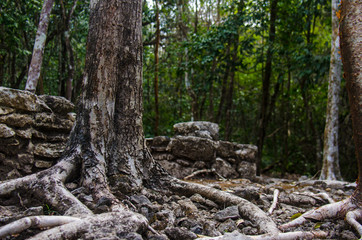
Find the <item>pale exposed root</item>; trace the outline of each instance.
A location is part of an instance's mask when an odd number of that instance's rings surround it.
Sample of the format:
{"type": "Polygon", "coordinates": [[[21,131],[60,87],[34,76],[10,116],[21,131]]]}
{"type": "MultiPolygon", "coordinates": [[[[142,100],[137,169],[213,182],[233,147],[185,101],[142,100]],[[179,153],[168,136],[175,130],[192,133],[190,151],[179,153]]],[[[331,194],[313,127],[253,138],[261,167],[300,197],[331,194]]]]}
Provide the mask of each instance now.
{"type": "Polygon", "coordinates": [[[52,167],[41,172],[20,178],[0,183],[0,196],[8,195],[16,191],[24,191],[28,193],[33,193],[34,196],[41,201],[45,202],[67,215],[83,215],[94,214],[89,209],[72,194],[68,191],[64,185],[64,183],[76,170],[77,155],[79,150],[75,149],[73,153],[63,158],[64,159],[52,167]]]}
{"type": "Polygon", "coordinates": [[[225,180],[226,180],[225,178],[218,173],[217,173],[215,169],[211,168],[213,169],[206,169],[198,170],[189,175],[185,177],[184,176],[184,180],[187,180],[192,178],[200,174],[207,173],[212,173],[218,176],[220,179],[225,180]]]}
{"type": "Polygon", "coordinates": [[[350,225],[356,229],[359,234],[362,240],[362,226],[358,221],[358,220],[361,221],[362,219],[362,209],[356,209],[356,210],[348,212],[346,215],[346,220],[350,225]]]}
{"type": "Polygon", "coordinates": [[[284,233],[268,234],[253,236],[247,236],[240,233],[236,231],[233,232],[233,233],[222,235],[223,236],[213,237],[199,238],[199,240],[294,240],[301,239],[305,240],[320,239],[326,238],[328,237],[328,233],[323,231],[316,231],[304,232],[300,231],[284,233]]]}
{"type": "Polygon", "coordinates": [[[139,214],[126,210],[118,212],[110,212],[86,217],[80,220],[44,231],[28,239],[31,240],[42,240],[75,239],[73,238],[82,239],[120,239],[117,236],[123,233],[142,233],[147,229],[148,223],[146,218],[139,214]]]}
{"type": "Polygon", "coordinates": [[[308,220],[310,220],[321,221],[325,219],[338,218],[344,218],[349,211],[356,209],[357,206],[351,201],[351,197],[342,201],[322,206],[322,207],[315,209],[309,211],[303,214],[299,217],[288,223],[284,224],[279,227],[279,229],[284,230],[288,229],[289,228],[299,226],[306,222],[308,220]]]}
{"type": "Polygon", "coordinates": [[[57,226],[80,220],[79,218],[64,216],[34,216],[30,217],[26,217],[13,222],[1,227],[0,228],[0,238],[3,238],[10,235],[19,233],[31,227],[40,228],[54,227],[57,226]]]}
{"type": "Polygon", "coordinates": [[[252,203],[242,198],[229,193],[225,192],[209,187],[194,183],[186,182],[176,179],[170,182],[170,188],[177,192],[186,196],[189,196],[197,193],[213,201],[226,206],[238,205],[239,212],[241,216],[245,218],[250,220],[258,225],[261,232],[268,233],[278,233],[279,231],[274,221],[263,211],[258,207],[252,203]]]}
{"type": "Polygon", "coordinates": [[[319,194],[314,194],[314,196],[319,197],[323,199],[328,201],[330,203],[334,203],[335,201],[326,193],[317,193],[319,194]]]}
{"type": "Polygon", "coordinates": [[[267,213],[269,214],[267,215],[271,215],[274,210],[276,207],[278,203],[278,199],[280,191],[277,189],[275,189],[273,195],[273,201],[267,213]]]}

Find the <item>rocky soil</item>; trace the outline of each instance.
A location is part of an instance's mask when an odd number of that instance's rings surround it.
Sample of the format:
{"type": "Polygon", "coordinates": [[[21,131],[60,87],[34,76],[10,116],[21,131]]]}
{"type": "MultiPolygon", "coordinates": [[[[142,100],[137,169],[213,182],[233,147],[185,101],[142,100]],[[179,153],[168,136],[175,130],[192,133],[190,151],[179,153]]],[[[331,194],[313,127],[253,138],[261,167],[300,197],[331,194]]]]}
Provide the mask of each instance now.
{"type": "MultiPolygon", "coordinates": [[[[146,232],[142,236],[134,233],[121,235],[119,239],[158,239],[183,240],[194,239],[206,236],[217,236],[235,231],[248,235],[262,234],[250,219],[241,219],[237,206],[221,206],[197,194],[187,197],[175,195],[167,196],[145,189],[141,194],[123,197],[123,203],[131,209],[146,216],[151,226],[158,234],[151,231],[146,232]]],[[[221,180],[213,180],[211,175],[207,176],[200,176],[205,178],[187,180],[210,186],[242,197],[254,203],[267,212],[273,201],[273,194],[277,188],[280,192],[278,203],[271,216],[278,225],[287,222],[308,210],[328,203],[328,196],[335,201],[339,201],[351,195],[355,187],[354,183],[311,180],[303,177],[296,180],[279,179],[267,177],[257,178],[253,181],[245,179],[221,180]]],[[[57,211],[50,206],[22,198],[19,192],[16,196],[11,196],[7,199],[0,199],[0,226],[25,216],[40,215],[44,214],[51,215],[58,215],[57,211]]],[[[321,230],[329,232],[329,239],[357,239],[358,234],[342,219],[337,220],[333,219],[327,222],[315,222],[311,221],[305,225],[289,231],[303,230],[304,231],[321,230]]],[[[74,183],[69,183],[68,188],[97,214],[108,210],[106,205],[97,206],[93,204],[91,195],[86,193],[74,183]]],[[[40,231],[36,229],[30,229],[19,235],[9,237],[5,239],[24,239],[40,231]]]]}

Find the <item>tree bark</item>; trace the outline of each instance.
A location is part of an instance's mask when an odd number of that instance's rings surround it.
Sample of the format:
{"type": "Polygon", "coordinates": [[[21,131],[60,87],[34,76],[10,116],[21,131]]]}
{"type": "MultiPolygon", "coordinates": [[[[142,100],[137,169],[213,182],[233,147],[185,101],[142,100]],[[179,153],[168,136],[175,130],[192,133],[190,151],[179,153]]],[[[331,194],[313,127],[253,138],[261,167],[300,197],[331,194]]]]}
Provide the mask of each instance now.
{"type": "Polygon", "coordinates": [[[342,180],[339,165],[338,134],[339,124],[338,122],[340,85],[341,81],[341,61],[339,51],[339,21],[336,14],[340,0],[332,0],[332,30],[331,53],[330,67],[329,76],[328,97],[326,119],[326,124],[324,134],[324,139],[323,162],[320,179],[323,180],[342,180]]]}
{"type": "Polygon", "coordinates": [[[42,9],[38,29],[36,35],[32,57],[31,63],[29,67],[28,78],[26,84],[25,90],[27,90],[34,93],[36,89],[38,80],[40,75],[43,57],[45,47],[47,31],[50,19],[50,14],[55,0],[45,0],[42,9]]]}
{"type": "Polygon", "coordinates": [[[353,136],[356,152],[356,157],[358,164],[358,170],[359,174],[358,177],[357,188],[353,196],[353,197],[358,203],[361,209],[362,203],[362,123],[362,49],[362,0],[343,0],[342,2],[340,26],[341,48],[341,52],[344,71],[344,77],[346,80],[346,85],[349,97],[350,106],[350,110],[352,118],[353,136]]]}

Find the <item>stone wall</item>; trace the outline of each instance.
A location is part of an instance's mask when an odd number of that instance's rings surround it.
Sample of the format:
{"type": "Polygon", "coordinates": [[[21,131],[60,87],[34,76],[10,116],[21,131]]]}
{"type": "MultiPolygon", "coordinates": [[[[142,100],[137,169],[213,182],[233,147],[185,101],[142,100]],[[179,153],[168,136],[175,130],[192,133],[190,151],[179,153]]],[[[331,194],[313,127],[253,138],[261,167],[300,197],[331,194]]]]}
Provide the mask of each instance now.
{"type": "Polygon", "coordinates": [[[70,132],[75,120],[74,105],[63,97],[45,96],[37,96],[29,92],[1,87],[0,88],[0,180],[9,179],[19,177],[50,167],[57,161],[63,151],[70,132]]]}
{"type": "MultiPolygon", "coordinates": [[[[26,91],[12,89],[0,87],[0,181],[23,176],[51,167],[61,155],[65,147],[68,136],[75,121],[74,105],[63,97],[47,96],[38,96],[26,91]]],[[[256,147],[252,145],[234,143],[218,140],[219,128],[217,124],[208,122],[187,122],[174,125],[175,137],[158,136],[152,139],[147,139],[147,143],[155,159],[171,174],[179,178],[183,178],[200,170],[210,170],[209,174],[213,174],[213,177],[236,178],[255,178],[255,163],[256,147]]]]}
{"type": "Polygon", "coordinates": [[[174,125],[175,136],[171,138],[164,136],[158,136],[152,139],[147,139],[147,143],[153,156],[169,173],[178,178],[184,178],[193,173],[207,169],[211,171],[203,171],[215,176],[212,177],[235,178],[246,178],[251,179],[256,176],[256,171],[255,158],[257,150],[257,146],[246,144],[241,144],[218,140],[219,128],[217,124],[208,122],[186,122],[174,125]]]}

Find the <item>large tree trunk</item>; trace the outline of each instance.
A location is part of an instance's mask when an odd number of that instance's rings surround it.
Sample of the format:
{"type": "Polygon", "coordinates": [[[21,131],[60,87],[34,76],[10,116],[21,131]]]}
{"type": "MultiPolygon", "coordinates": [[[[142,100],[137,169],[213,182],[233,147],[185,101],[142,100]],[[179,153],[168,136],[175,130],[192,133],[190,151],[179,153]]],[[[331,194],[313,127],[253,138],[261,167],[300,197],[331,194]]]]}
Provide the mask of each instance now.
{"type": "Polygon", "coordinates": [[[338,134],[338,130],[339,126],[338,121],[340,85],[341,81],[341,61],[339,51],[339,20],[337,17],[337,11],[340,0],[332,0],[332,30],[331,55],[329,76],[328,99],[327,105],[326,124],[324,134],[323,166],[322,167],[320,179],[323,180],[341,180],[341,175],[339,165],[338,134]]]}
{"type": "Polygon", "coordinates": [[[346,80],[346,85],[349,97],[353,129],[353,138],[355,143],[356,157],[358,164],[359,175],[358,177],[357,188],[354,194],[355,200],[362,206],[362,133],[362,58],[362,0],[343,0],[341,12],[340,32],[341,40],[341,50],[344,72],[344,76],[346,80]]]}
{"type": "Polygon", "coordinates": [[[82,182],[84,186],[92,186],[96,192],[108,191],[107,187],[108,183],[103,176],[107,176],[112,187],[117,187],[124,192],[137,191],[142,185],[142,177],[146,174],[142,167],[147,159],[151,159],[145,145],[142,122],[142,45],[141,28],[142,1],[126,1],[109,0],[103,1],[91,2],[90,27],[88,37],[85,75],[83,83],[84,92],[81,97],[76,126],[73,136],[74,145],[81,144],[83,156],[82,182]]]}
{"type": "Polygon", "coordinates": [[[28,78],[26,84],[25,90],[27,90],[31,92],[35,92],[37,85],[38,80],[40,76],[41,69],[46,40],[47,31],[50,19],[50,14],[55,0],[45,0],[42,9],[38,29],[36,35],[32,57],[31,63],[29,67],[28,78]]]}

